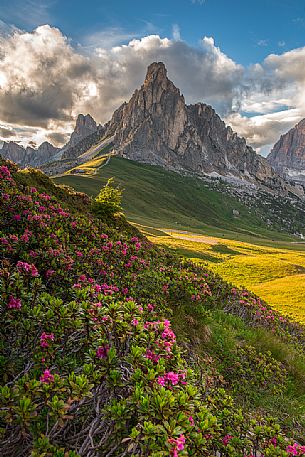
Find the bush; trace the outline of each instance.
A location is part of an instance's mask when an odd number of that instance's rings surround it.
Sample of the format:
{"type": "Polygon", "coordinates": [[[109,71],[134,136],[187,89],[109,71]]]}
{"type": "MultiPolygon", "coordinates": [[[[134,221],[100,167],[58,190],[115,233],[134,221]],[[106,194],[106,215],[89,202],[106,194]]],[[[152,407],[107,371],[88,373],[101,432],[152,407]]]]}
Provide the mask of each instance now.
{"type": "Polygon", "coordinates": [[[114,178],[110,178],[105,186],[101,189],[99,193],[93,202],[92,209],[95,215],[100,218],[106,217],[113,217],[117,213],[121,212],[122,210],[121,202],[122,198],[122,190],[118,187],[114,187],[114,178]]]}

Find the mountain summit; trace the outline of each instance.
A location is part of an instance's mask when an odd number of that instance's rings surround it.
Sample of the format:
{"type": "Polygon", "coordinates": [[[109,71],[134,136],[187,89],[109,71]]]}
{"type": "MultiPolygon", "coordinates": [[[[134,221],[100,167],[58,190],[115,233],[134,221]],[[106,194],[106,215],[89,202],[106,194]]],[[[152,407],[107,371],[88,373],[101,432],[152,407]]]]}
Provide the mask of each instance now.
{"type": "Polygon", "coordinates": [[[294,127],[285,134],[280,137],[279,141],[275,144],[268,157],[269,163],[278,171],[285,174],[296,181],[301,181],[305,182],[305,119],[303,119],[294,127]]]}
{"type": "Polygon", "coordinates": [[[148,68],[144,82],[140,89],[135,91],[128,103],[124,103],[114,114],[109,123],[105,125],[106,136],[113,137],[114,148],[117,154],[127,158],[146,163],[159,165],[172,170],[188,172],[193,174],[219,176],[256,183],[275,189],[288,189],[289,185],[276,173],[268,162],[247,145],[245,140],[232,131],[231,127],[227,127],[211,106],[201,103],[186,106],[184,97],[179,90],[168,77],[164,62],[154,62],[148,68]]]}

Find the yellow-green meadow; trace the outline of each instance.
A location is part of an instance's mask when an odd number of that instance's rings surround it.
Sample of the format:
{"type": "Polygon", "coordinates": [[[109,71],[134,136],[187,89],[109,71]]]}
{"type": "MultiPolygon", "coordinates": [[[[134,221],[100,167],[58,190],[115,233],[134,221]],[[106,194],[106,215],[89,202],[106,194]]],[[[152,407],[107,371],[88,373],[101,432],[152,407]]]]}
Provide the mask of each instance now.
{"type": "Polygon", "coordinates": [[[167,246],[175,250],[180,254],[197,262],[206,263],[211,269],[236,286],[244,286],[251,290],[264,299],[271,305],[278,310],[301,322],[305,323],[305,258],[304,243],[287,243],[287,247],[273,247],[262,245],[258,239],[258,244],[252,244],[244,242],[208,236],[187,232],[178,232],[164,229],[157,234],[150,234],[149,238],[155,243],[167,246]]]}

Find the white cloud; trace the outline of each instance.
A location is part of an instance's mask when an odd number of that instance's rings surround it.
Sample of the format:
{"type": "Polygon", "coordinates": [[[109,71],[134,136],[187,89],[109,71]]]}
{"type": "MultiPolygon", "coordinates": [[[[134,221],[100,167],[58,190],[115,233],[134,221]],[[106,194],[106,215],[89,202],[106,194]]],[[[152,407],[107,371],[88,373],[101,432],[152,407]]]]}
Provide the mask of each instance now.
{"type": "Polygon", "coordinates": [[[173,39],[176,41],[180,41],[181,39],[180,28],[178,24],[174,24],[172,28],[173,39]]]}
{"type": "Polygon", "coordinates": [[[251,117],[242,116],[240,113],[231,113],[225,120],[238,134],[246,138],[249,144],[250,144],[259,151],[265,146],[272,147],[279,138],[281,134],[285,132],[295,125],[299,121],[302,116],[298,109],[292,109],[263,115],[259,115],[251,117]]]}

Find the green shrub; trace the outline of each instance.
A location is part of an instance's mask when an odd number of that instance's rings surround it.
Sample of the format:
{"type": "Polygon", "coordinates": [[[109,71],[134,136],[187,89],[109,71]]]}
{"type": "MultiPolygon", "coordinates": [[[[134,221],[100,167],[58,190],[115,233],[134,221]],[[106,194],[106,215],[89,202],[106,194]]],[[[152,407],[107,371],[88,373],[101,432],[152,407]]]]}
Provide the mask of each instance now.
{"type": "Polygon", "coordinates": [[[107,217],[113,217],[117,213],[121,212],[122,210],[121,202],[122,198],[122,190],[118,187],[114,187],[114,179],[110,178],[107,182],[107,184],[102,188],[92,204],[92,209],[95,215],[100,218],[107,217]]]}

